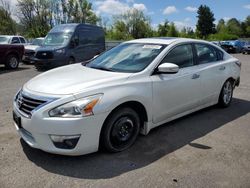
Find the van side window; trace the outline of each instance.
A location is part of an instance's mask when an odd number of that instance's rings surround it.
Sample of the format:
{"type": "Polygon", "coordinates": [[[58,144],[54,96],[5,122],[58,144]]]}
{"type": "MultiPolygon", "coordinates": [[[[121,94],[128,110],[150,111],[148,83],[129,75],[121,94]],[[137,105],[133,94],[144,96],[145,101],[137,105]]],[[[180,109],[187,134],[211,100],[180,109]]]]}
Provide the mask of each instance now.
{"type": "Polygon", "coordinates": [[[167,55],[162,61],[162,63],[172,63],[177,65],[181,68],[192,66],[194,65],[194,60],[192,48],[191,44],[185,44],[176,47],[170,51],[167,55]]]}

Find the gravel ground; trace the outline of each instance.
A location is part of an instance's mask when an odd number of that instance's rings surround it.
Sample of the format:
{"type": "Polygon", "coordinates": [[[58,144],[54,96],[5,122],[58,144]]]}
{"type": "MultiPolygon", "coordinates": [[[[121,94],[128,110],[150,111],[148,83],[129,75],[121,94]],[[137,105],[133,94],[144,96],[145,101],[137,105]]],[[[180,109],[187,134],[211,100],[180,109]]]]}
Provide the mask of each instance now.
{"type": "Polygon", "coordinates": [[[88,155],[76,157],[68,157],[49,154],[42,151],[31,148],[20,139],[15,130],[12,119],[12,100],[15,93],[22,85],[31,78],[39,73],[34,69],[32,65],[21,65],[17,71],[10,72],[0,67],[0,188],[23,187],[125,187],[221,187],[250,187],[250,66],[250,55],[234,54],[242,62],[241,85],[235,90],[233,102],[229,108],[223,109],[212,107],[205,109],[180,119],[161,126],[151,131],[149,135],[145,136],[140,136],[134,146],[125,152],[114,154],[99,152],[88,155]]]}

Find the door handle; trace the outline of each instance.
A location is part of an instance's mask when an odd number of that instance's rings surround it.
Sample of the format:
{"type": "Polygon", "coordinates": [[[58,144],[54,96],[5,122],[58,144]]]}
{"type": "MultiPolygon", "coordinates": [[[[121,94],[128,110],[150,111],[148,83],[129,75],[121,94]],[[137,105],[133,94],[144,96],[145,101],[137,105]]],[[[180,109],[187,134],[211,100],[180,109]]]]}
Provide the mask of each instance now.
{"type": "Polygon", "coordinates": [[[218,69],[221,70],[225,70],[227,68],[224,66],[222,66],[218,69]]]}
{"type": "Polygon", "coordinates": [[[193,74],[192,77],[192,79],[197,79],[201,76],[198,74],[193,74]]]}

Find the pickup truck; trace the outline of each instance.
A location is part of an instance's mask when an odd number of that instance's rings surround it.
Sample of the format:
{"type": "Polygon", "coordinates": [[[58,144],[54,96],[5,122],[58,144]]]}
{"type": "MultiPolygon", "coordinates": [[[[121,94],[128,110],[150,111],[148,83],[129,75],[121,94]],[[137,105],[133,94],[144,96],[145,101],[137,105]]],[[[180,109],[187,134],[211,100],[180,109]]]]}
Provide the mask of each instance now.
{"type": "Polygon", "coordinates": [[[24,52],[24,46],[22,45],[3,44],[2,44],[0,44],[0,64],[4,64],[6,68],[10,69],[14,69],[18,68],[19,63],[22,59],[24,52]]]}

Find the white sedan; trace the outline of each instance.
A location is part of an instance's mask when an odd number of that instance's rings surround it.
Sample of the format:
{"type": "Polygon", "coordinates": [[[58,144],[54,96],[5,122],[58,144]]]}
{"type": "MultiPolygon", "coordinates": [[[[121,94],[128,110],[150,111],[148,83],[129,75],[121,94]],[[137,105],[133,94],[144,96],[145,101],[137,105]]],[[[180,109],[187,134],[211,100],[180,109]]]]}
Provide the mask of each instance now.
{"type": "Polygon", "coordinates": [[[234,88],[239,85],[241,64],[238,60],[227,53],[217,46],[204,41],[198,40],[175,38],[150,38],[127,41],[97,57],[86,64],[82,63],[61,67],[41,74],[28,81],[17,94],[14,100],[13,116],[16,129],[24,140],[32,147],[52,153],[67,155],[80,155],[95,152],[101,147],[111,152],[118,152],[129,148],[136,140],[139,133],[146,135],[153,128],[175,119],[206,107],[217,104],[223,107],[229,106],[231,102],[234,88]]]}

